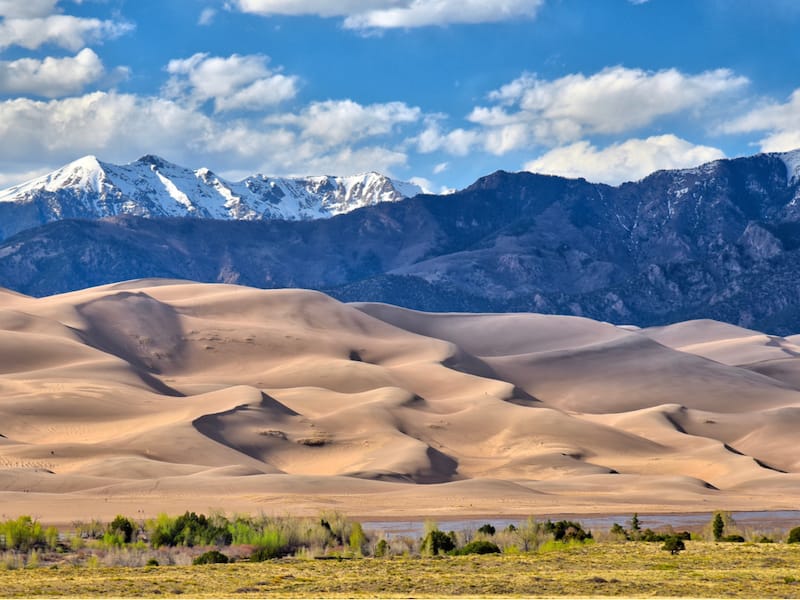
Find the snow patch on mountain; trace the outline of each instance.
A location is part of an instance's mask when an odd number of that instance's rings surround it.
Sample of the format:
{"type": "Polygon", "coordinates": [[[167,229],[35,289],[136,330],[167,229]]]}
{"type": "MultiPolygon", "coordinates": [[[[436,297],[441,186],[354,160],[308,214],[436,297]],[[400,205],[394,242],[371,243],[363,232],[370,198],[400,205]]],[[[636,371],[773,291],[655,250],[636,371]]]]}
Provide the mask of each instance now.
{"type": "Polygon", "coordinates": [[[787,169],[787,182],[791,185],[800,180],[800,148],[789,152],[779,153],[775,154],[783,161],[787,169]]]}
{"type": "Polygon", "coordinates": [[[103,162],[92,156],[83,157],[45,176],[0,191],[0,203],[21,205],[36,204],[42,214],[41,224],[66,217],[97,218],[126,214],[148,217],[195,217],[219,219],[253,220],[268,219],[301,220],[325,218],[384,202],[395,202],[422,192],[421,188],[412,183],[396,181],[375,172],[343,177],[333,176],[318,176],[299,178],[284,178],[255,175],[238,182],[227,181],[206,168],[191,170],[152,155],[147,155],[130,164],[118,165],[103,162]]]}

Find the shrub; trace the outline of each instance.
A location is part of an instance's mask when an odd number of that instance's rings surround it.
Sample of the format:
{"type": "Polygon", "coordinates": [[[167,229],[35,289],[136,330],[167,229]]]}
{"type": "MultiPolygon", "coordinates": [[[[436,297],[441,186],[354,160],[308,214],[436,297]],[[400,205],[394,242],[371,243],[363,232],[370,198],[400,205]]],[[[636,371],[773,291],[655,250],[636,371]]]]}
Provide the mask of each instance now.
{"type": "Polygon", "coordinates": [[[233,536],[226,528],[227,523],[221,524],[212,523],[206,516],[187,511],[185,514],[173,519],[163,514],[150,523],[151,534],[150,539],[153,547],[182,545],[186,546],[203,545],[230,545],[233,536]]]}
{"type": "Polygon", "coordinates": [[[731,534],[721,538],[719,541],[726,542],[735,542],[739,543],[741,542],[745,542],[745,538],[743,536],[736,534],[731,534]]]}
{"type": "Polygon", "coordinates": [[[628,533],[624,528],[624,527],[617,523],[614,523],[610,530],[610,534],[618,539],[622,539],[626,540],[630,539],[628,533]]]}
{"type": "Polygon", "coordinates": [[[281,552],[279,548],[269,546],[265,546],[257,549],[250,555],[249,560],[251,562],[262,562],[280,557],[281,556],[281,552]]]}
{"type": "Polygon", "coordinates": [[[215,549],[202,554],[194,559],[192,565],[218,564],[227,564],[229,561],[229,557],[215,549]]]}
{"type": "Polygon", "coordinates": [[[56,527],[49,526],[44,532],[45,542],[49,550],[56,550],[59,545],[59,533],[56,527]]]}
{"type": "Polygon", "coordinates": [[[29,516],[22,516],[15,520],[9,520],[0,524],[0,535],[5,539],[4,547],[8,549],[26,552],[37,547],[44,547],[45,543],[45,536],[41,524],[34,520],[29,516]]]}
{"type": "Polygon", "coordinates": [[[441,552],[444,553],[449,552],[455,549],[456,545],[454,538],[449,534],[443,532],[437,529],[433,529],[427,534],[423,540],[421,548],[421,552],[426,555],[435,556],[441,552]]]}
{"type": "Polygon", "coordinates": [[[375,547],[374,556],[379,558],[387,556],[389,553],[389,545],[386,539],[382,539],[377,542],[375,547]]]}
{"type": "Polygon", "coordinates": [[[555,541],[562,541],[566,542],[573,541],[584,541],[592,538],[591,532],[585,531],[580,523],[564,520],[553,523],[548,520],[544,525],[545,531],[552,534],[555,541]]]}
{"type": "Polygon", "coordinates": [[[123,544],[127,544],[131,543],[136,527],[133,521],[130,519],[119,514],[109,525],[106,532],[122,539],[121,540],[123,544]]]}
{"type": "Polygon", "coordinates": [[[480,554],[480,555],[485,554],[500,553],[501,551],[497,545],[487,540],[476,540],[469,543],[457,550],[452,551],[452,554],[457,555],[480,554]]]}
{"type": "Polygon", "coordinates": [[[156,567],[160,566],[158,560],[152,557],[147,560],[145,566],[150,567],[156,567]]]}
{"type": "Polygon", "coordinates": [[[358,522],[354,522],[351,528],[351,532],[349,538],[349,542],[350,550],[356,554],[360,555],[363,554],[363,548],[367,540],[366,536],[360,523],[358,522]]]}
{"type": "Polygon", "coordinates": [[[676,555],[685,550],[685,546],[684,541],[677,536],[669,536],[665,541],[663,547],[662,545],[662,550],[669,551],[672,555],[676,555]]]}
{"type": "Polygon", "coordinates": [[[477,531],[482,534],[488,536],[494,536],[496,532],[496,528],[492,525],[487,523],[481,526],[477,531]]]}
{"type": "Polygon", "coordinates": [[[800,543],[800,527],[795,527],[790,531],[788,536],[787,543],[800,543]]]}
{"type": "Polygon", "coordinates": [[[717,512],[714,516],[712,523],[712,530],[715,541],[721,541],[725,527],[723,518],[721,513],[717,512]]]}

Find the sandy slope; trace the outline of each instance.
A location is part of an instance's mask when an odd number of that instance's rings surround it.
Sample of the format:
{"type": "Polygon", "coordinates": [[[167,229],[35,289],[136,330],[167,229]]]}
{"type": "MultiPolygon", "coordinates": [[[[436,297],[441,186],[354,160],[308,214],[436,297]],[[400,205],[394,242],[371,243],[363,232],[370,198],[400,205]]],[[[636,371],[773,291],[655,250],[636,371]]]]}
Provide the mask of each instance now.
{"type": "Polygon", "coordinates": [[[56,520],[216,509],[287,514],[333,508],[361,516],[395,516],[734,509],[795,508],[800,491],[800,460],[793,448],[800,420],[800,346],[792,341],[705,320],[649,330],[631,330],[580,318],[536,315],[433,315],[376,304],[344,305],[316,292],[149,280],[112,285],[37,300],[0,290],[0,498],[4,515],[30,513],[56,520]]]}

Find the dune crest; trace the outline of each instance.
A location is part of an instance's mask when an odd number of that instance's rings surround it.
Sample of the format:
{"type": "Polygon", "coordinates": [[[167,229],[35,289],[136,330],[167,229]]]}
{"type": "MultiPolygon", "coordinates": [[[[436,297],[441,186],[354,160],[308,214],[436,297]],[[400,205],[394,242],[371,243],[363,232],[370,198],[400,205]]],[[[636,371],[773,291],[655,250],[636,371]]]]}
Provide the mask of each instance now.
{"type": "Polygon", "coordinates": [[[301,513],[334,507],[359,516],[395,516],[649,511],[791,508],[800,492],[800,462],[792,450],[800,421],[800,350],[796,341],[708,321],[639,330],[579,318],[525,314],[426,314],[381,304],[342,304],[316,291],[258,290],[238,286],[144,279],[38,299],[0,292],[0,494],[6,514],[31,513],[64,519],[211,509],[301,513]]]}

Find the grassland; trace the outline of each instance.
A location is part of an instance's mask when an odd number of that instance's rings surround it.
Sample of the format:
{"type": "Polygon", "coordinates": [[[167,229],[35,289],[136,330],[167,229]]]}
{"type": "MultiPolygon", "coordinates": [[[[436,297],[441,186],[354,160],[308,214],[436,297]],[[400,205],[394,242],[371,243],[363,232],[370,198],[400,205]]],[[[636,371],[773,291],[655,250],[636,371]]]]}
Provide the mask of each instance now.
{"type": "Polygon", "coordinates": [[[675,557],[660,549],[662,544],[642,542],[597,543],[532,554],[419,558],[363,558],[323,560],[281,559],[258,563],[238,563],[219,565],[129,568],[58,565],[53,567],[0,571],[0,596],[7,597],[339,597],[397,597],[514,596],[533,597],[574,596],[765,598],[800,598],[800,546],[779,544],[738,544],[689,541],[685,552],[675,557]]]}

